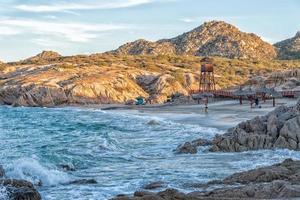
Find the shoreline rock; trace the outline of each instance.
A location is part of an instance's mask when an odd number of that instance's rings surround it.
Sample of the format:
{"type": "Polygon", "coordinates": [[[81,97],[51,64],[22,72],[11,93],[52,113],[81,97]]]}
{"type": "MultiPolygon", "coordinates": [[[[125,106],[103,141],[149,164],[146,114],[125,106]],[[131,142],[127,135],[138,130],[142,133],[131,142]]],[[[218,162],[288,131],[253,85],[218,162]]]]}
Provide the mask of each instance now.
{"type": "Polygon", "coordinates": [[[178,154],[196,154],[197,152],[197,148],[201,146],[207,146],[212,145],[212,141],[211,141],[204,139],[197,139],[190,142],[185,142],[184,144],[180,145],[178,145],[174,152],[178,154]]]}
{"type": "Polygon", "coordinates": [[[208,191],[191,192],[186,194],[174,189],[169,189],[156,193],[145,191],[136,191],[133,196],[117,196],[111,200],[168,200],[176,199],[185,200],[204,200],[219,199],[217,200],[226,199],[278,199],[285,199],[300,198],[300,161],[295,161],[291,159],[287,159],[281,163],[266,167],[259,168],[243,172],[236,173],[222,180],[215,180],[201,186],[202,187],[216,185],[222,186],[221,188],[208,191]]]}
{"type": "Polygon", "coordinates": [[[235,127],[230,129],[223,135],[218,135],[214,138],[212,142],[213,144],[209,151],[216,152],[220,151],[225,152],[239,152],[243,151],[265,149],[284,148],[292,150],[300,150],[300,111],[297,105],[300,103],[300,99],[296,106],[289,107],[283,106],[277,108],[273,111],[264,116],[254,118],[250,120],[243,122],[239,124],[235,127]]]}
{"type": "Polygon", "coordinates": [[[3,186],[5,189],[7,194],[6,194],[10,200],[41,200],[41,197],[38,191],[34,188],[33,184],[29,182],[24,180],[8,179],[0,179],[0,186],[3,186]]]}
{"type": "Polygon", "coordinates": [[[66,184],[82,185],[93,184],[97,184],[98,182],[94,179],[80,179],[72,181],[71,181],[66,184]]]}
{"type": "MultiPolygon", "coordinates": [[[[207,151],[214,152],[239,152],[252,150],[271,149],[281,148],[282,149],[296,150],[296,151],[300,150],[300,100],[298,100],[297,105],[289,107],[285,106],[281,106],[270,112],[264,116],[259,116],[249,120],[240,123],[236,126],[227,130],[227,132],[222,135],[216,135],[212,141],[207,141],[203,144],[198,145],[193,141],[184,143],[183,145],[179,145],[175,151],[181,153],[189,153],[193,154],[197,153],[197,147],[199,146],[212,145],[207,151]]],[[[198,139],[198,141],[202,141],[202,139],[198,139]]]]}
{"type": "Polygon", "coordinates": [[[156,181],[158,182],[153,182],[145,185],[144,184],[143,189],[150,190],[151,190],[164,187],[165,183],[166,182],[160,181],[156,181]]]}

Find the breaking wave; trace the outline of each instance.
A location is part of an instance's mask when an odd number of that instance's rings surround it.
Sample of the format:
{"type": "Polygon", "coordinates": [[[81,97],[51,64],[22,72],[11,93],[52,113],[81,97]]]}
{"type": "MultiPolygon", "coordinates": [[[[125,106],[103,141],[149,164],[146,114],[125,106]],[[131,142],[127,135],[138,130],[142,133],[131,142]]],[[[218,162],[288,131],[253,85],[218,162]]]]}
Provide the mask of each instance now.
{"type": "Polygon", "coordinates": [[[66,173],[59,171],[55,169],[50,169],[46,167],[41,165],[38,161],[32,158],[23,158],[17,160],[11,164],[8,168],[6,173],[9,178],[22,179],[29,181],[36,185],[51,186],[59,184],[68,182],[70,180],[68,175],[66,173]]]}

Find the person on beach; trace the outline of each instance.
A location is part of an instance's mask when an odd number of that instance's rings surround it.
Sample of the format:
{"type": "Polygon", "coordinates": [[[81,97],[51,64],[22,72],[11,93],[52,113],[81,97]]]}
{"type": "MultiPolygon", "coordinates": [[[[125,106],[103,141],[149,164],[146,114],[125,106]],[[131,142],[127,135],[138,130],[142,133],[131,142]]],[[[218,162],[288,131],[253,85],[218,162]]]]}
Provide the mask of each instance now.
{"type": "Polygon", "coordinates": [[[259,105],[259,100],[257,96],[255,99],[255,107],[258,107],[259,105]]]}
{"type": "Polygon", "coordinates": [[[208,98],[206,98],[204,104],[205,102],[205,113],[208,113],[208,98]]]}
{"type": "Polygon", "coordinates": [[[252,96],[249,96],[248,98],[250,102],[250,107],[253,108],[254,100],[252,96]]]}

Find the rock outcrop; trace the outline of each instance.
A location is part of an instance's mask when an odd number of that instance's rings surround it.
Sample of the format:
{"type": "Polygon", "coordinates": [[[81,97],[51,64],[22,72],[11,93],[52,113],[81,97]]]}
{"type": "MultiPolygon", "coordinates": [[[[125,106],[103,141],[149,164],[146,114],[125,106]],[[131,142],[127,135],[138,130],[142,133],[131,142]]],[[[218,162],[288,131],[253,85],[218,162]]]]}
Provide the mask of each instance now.
{"type": "Polygon", "coordinates": [[[57,60],[58,55],[53,55],[45,52],[36,57],[39,59],[47,60],[47,64],[40,64],[40,61],[31,61],[35,64],[24,64],[23,61],[16,63],[10,63],[0,76],[0,104],[5,104],[17,106],[43,106],[50,107],[60,105],[77,105],[96,104],[123,103],[141,96],[153,103],[163,103],[172,95],[179,92],[188,96],[188,90],[197,87],[197,83],[196,74],[188,70],[180,70],[174,75],[172,75],[173,67],[168,70],[158,72],[120,64],[114,64],[110,63],[110,66],[100,66],[97,64],[105,58],[107,62],[111,62],[111,56],[106,56],[100,57],[88,56],[83,58],[79,57],[59,57],[57,60]],[[97,65],[90,64],[91,60],[96,60],[97,65]],[[183,77],[179,82],[177,76],[183,77]]]}
{"type": "Polygon", "coordinates": [[[22,61],[21,62],[21,63],[26,64],[41,63],[39,64],[47,63],[47,62],[59,59],[61,57],[62,57],[59,53],[52,51],[44,51],[40,53],[35,56],[29,58],[22,61]]]}
{"type": "Polygon", "coordinates": [[[150,190],[151,190],[163,187],[165,184],[165,182],[159,181],[155,182],[153,182],[143,186],[143,189],[150,190]]]}
{"type": "Polygon", "coordinates": [[[289,39],[279,42],[275,44],[273,45],[278,48],[278,58],[283,59],[300,59],[300,30],[295,36],[289,39]]]}
{"type": "Polygon", "coordinates": [[[97,184],[97,181],[94,179],[78,179],[80,180],[75,180],[68,183],[66,184],[84,185],[95,184],[97,184]]]}
{"type": "Polygon", "coordinates": [[[24,180],[6,179],[0,179],[0,186],[4,187],[5,189],[5,195],[11,200],[40,200],[41,198],[40,194],[38,192],[34,187],[32,183],[29,182],[24,180]]]}
{"type": "Polygon", "coordinates": [[[1,196],[3,199],[16,200],[41,200],[41,197],[38,191],[34,188],[33,184],[25,180],[9,179],[5,176],[5,172],[4,168],[0,165],[0,182],[1,192],[1,196]]]}
{"type": "Polygon", "coordinates": [[[4,177],[5,175],[5,171],[2,165],[0,165],[0,178],[4,177]]]}
{"type": "Polygon", "coordinates": [[[174,153],[183,154],[196,154],[197,152],[197,148],[201,146],[207,146],[212,145],[212,142],[208,140],[202,139],[198,139],[196,140],[195,140],[191,142],[185,142],[184,144],[180,145],[174,150],[176,152],[174,153]]]}
{"type": "MultiPolygon", "coordinates": [[[[88,56],[74,56],[64,57],[51,53],[44,52],[29,62],[19,61],[21,62],[7,63],[3,66],[0,65],[0,104],[5,104],[19,106],[47,106],[100,104],[133,102],[137,97],[142,96],[149,103],[162,103],[173,98],[172,104],[193,103],[197,103],[188,95],[190,90],[198,90],[199,86],[199,65],[205,62],[202,58],[194,56],[155,56],[151,55],[143,56],[116,55],[108,54],[95,54],[88,56]],[[175,94],[181,94],[179,97],[175,94]]],[[[232,86],[243,83],[247,80],[250,72],[255,74],[259,73],[264,69],[265,71],[271,69],[274,71],[282,70],[283,63],[286,69],[294,68],[296,61],[260,61],[268,63],[266,64],[249,60],[230,59],[216,57],[209,59],[216,67],[216,74],[224,74],[217,79],[217,88],[232,86]]]]}
{"type": "Polygon", "coordinates": [[[255,34],[242,32],[232,25],[229,24],[222,21],[210,21],[212,22],[207,22],[191,31],[171,39],[165,39],[154,42],[143,40],[139,40],[126,44],[111,52],[117,54],[142,55],[152,54],[153,55],[184,55],[207,56],[218,56],[232,58],[244,58],[267,59],[271,59],[276,57],[276,51],[274,47],[263,40],[255,34]]]}
{"type": "Polygon", "coordinates": [[[212,142],[213,144],[209,151],[237,152],[251,150],[265,149],[282,148],[286,148],[292,150],[300,150],[300,111],[298,107],[299,101],[297,105],[293,107],[289,107],[283,106],[277,108],[273,111],[267,114],[266,116],[256,117],[254,119],[243,122],[239,124],[235,127],[230,129],[223,135],[217,135],[212,142]]]}
{"type": "Polygon", "coordinates": [[[220,200],[237,199],[277,199],[291,199],[300,197],[300,186],[299,182],[300,166],[300,161],[294,161],[290,159],[284,160],[284,162],[267,167],[260,168],[244,172],[236,173],[222,180],[212,181],[206,184],[205,187],[210,186],[218,186],[220,189],[209,189],[208,191],[194,192],[186,194],[174,189],[168,189],[164,191],[156,193],[145,191],[139,191],[135,192],[133,197],[127,196],[118,196],[112,200],[167,200],[175,199],[186,200],[211,200],[216,199],[220,200]]]}

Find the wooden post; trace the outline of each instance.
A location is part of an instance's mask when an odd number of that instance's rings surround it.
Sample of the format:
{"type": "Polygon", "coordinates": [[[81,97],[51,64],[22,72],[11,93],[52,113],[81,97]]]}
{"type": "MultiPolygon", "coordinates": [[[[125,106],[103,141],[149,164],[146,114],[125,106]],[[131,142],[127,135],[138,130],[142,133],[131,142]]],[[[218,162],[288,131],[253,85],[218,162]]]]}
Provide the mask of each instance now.
{"type": "Polygon", "coordinates": [[[205,113],[209,112],[208,111],[208,97],[206,97],[205,102],[205,113]]]}
{"type": "Polygon", "coordinates": [[[275,107],[275,97],[273,97],[273,107],[275,107]]]}

